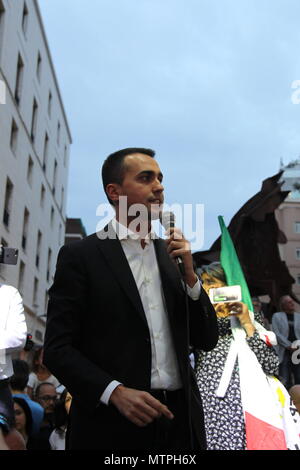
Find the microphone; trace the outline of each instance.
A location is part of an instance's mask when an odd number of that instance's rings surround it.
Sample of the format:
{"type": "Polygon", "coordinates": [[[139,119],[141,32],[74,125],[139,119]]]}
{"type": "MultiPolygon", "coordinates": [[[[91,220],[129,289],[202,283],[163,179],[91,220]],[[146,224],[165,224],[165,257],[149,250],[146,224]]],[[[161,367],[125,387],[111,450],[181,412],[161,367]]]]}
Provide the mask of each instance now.
{"type": "MultiPolygon", "coordinates": [[[[175,215],[173,212],[169,211],[164,211],[166,212],[160,212],[159,218],[162,225],[166,231],[171,228],[175,228],[175,215]]],[[[181,257],[177,256],[179,257],[175,257],[175,261],[183,277],[185,275],[185,271],[184,264],[181,257]]]]}

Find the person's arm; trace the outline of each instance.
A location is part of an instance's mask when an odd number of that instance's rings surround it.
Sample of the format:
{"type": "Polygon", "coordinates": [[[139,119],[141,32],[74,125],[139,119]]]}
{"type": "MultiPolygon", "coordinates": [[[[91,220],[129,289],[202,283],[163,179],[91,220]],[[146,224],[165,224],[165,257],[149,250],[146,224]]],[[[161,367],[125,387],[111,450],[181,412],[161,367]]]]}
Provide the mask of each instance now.
{"type": "Polygon", "coordinates": [[[126,387],[122,385],[115,388],[110,397],[110,403],[116,407],[121,414],[138,427],[144,427],[146,426],[163,415],[168,419],[173,420],[174,416],[168,408],[158,400],[154,398],[151,394],[147,392],[126,387]]]}
{"type": "Polygon", "coordinates": [[[0,450],[26,450],[26,445],[24,440],[22,436],[15,428],[11,428],[6,417],[2,414],[0,414],[0,450]]]}
{"type": "Polygon", "coordinates": [[[24,439],[20,432],[13,428],[5,437],[5,442],[9,449],[9,450],[13,450],[17,451],[18,450],[22,451],[26,450],[26,444],[24,439]]]}
{"type": "Polygon", "coordinates": [[[201,290],[199,300],[196,301],[189,299],[190,325],[190,344],[193,348],[200,349],[204,351],[209,351],[215,348],[219,339],[217,319],[215,310],[210,301],[208,296],[203,288],[201,290]]]}
{"type": "Polygon", "coordinates": [[[27,393],[31,399],[34,399],[34,391],[37,385],[37,377],[35,373],[33,372],[32,371],[29,375],[27,386],[27,393]]]}
{"type": "Polygon", "coordinates": [[[277,355],[273,347],[269,345],[262,339],[257,331],[250,337],[247,337],[247,342],[250,348],[255,354],[257,359],[265,373],[273,375],[278,375],[279,371],[279,360],[277,355]]]}
{"type": "Polygon", "coordinates": [[[287,339],[289,338],[284,337],[280,331],[280,316],[275,313],[272,318],[272,328],[277,338],[278,344],[282,346],[287,349],[290,349],[292,345],[292,343],[287,339]]]}
{"type": "Polygon", "coordinates": [[[250,317],[249,311],[247,306],[245,303],[241,302],[232,302],[228,304],[230,310],[230,314],[237,317],[241,326],[242,326],[246,333],[247,337],[251,337],[255,334],[256,329],[250,317]]]}
{"type": "Polygon", "coordinates": [[[5,330],[1,331],[0,340],[0,350],[8,352],[12,352],[20,349],[24,347],[26,342],[27,329],[22,298],[17,290],[12,288],[8,291],[11,296],[9,302],[9,311],[7,316],[7,320],[5,330]]]}
{"type": "Polygon", "coordinates": [[[3,433],[0,427],[0,451],[3,450],[10,450],[6,443],[3,433]]]}
{"type": "Polygon", "coordinates": [[[85,265],[77,248],[71,245],[61,247],[58,258],[54,282],[49,291],[49,298],[45,338],[43,362],[51,372],[68,390],[74,398],[78,400],[88,409],[93,410],[99,405],[100,398],[106,388],[114,379],[99,367],[82,354],[76,345],[81,343],[82,327],[89,298],[85,265]]]}
{"type": "MultiPolygon", "coordinates": [[[[82,333],[82,324],[85,320],[85,312],[89,297],[87,282],[87,277],[84,270],[84,261],[80,259],[80,254],[77,249],[74,253],[74,244],[62,248],[59,253],[54,283],[49,292],[49,298],[43,362],[47,367],[65,386],[75,400],[80,401],[81,405],[90,411],[94,411],[99,406],[104,406],[101,402],[101,398],[115,378],[111,376],[83,355],[80,350],[76,348],[76,344],[80,344],[80,340],[82,333]]],[[[140,426],[146,425],[162,414],[171,420],[173,416],[166,406],[147,392],[130,388],[118,384],[107,399],[110,405],[116,407],[118,411],[134,424],[140,426]]]]}
{"type": "MultiPolygon", "coordinates": [[[[242,302],[234,302],[229,304],[231,314],[236,316],[239,320],[240,324],[244,329],[246,333],[246,339],[250,348],[255,354],[257,358],[265,373],[278,375],[278,371],[279,363],[278,357],[274,349],[271,344],[267,344],[266,340],[262,339],[253,322],[250,316],[250,313],[247,305],[242,302]]],[[[265,333],[268,334],[267,330],[265,333]]]]}
{"type": "Polygon", "coordinates": [[[189,294],[190,330],[190,342],[193,347],[199,349],[206,351],[212,350],[216,346],[218,339],[218,330],[216,313],[204,289],[200,288],[200,292],[197,299],[191,295],[192,290],[200,287],[200,282],[198,277],[194,270],[193,258],[191,252],[190,243],[184,237],[181,231],[176,228],[171,228],[165,233],[169,237],[166,241],[167,245],[167,250],[171,258],[181,257],[184,264],[185,272],[184,280],[189,288],[189,294]]]}

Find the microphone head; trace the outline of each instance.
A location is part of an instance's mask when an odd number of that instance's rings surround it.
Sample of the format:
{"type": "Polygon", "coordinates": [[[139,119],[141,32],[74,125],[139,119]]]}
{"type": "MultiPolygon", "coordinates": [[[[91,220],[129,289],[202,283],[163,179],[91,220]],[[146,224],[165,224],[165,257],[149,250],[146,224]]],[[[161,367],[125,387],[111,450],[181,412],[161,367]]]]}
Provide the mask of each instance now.
{"type": "Polygon", "coordinates": [[[170,228],[176,227],[175,226],[175,214],[172,212],[170,211],[160,212],[160,221],[162,225],[166,231],[170,228]]]}

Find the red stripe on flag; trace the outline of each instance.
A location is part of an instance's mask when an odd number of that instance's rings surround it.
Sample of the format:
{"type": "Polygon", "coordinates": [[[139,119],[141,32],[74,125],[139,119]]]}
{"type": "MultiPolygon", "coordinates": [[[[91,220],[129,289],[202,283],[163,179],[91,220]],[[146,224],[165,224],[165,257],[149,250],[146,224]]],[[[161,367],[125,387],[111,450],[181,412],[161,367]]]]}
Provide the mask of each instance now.
{"type": "Polygon", "coordinates": [[[272,347],[272,345],[267,335],[264,335],[265,337],[266,342],[267,346],[272,347]]]}
{"type": "Polygon", "coordinates": [[[275,427],[272,425],[259,419],[247,412],[245,412],[246,439],[247,443],[247,450],[287,450],[286,442],[283,430],[275,427]]]}

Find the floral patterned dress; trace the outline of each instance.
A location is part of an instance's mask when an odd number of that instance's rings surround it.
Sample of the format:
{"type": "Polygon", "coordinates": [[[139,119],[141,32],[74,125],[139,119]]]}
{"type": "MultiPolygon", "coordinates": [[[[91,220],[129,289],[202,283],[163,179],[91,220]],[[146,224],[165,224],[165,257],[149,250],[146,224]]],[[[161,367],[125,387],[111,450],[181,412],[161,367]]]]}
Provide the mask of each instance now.
{"type": "MultiPolygon", "coordinates": [[[[195,350],[195,372],[203,404],[206,431],[207,445],[207,450],[245,450],[246,446],[246,440],[245,429],[240,387],[238,361],[236,361],[235,365],[227,391],[224,398],[217,397],[215,393],[220,381],[230,346],[233,337],[230,326],[230,319],[228,318],[218,318],[219,334],[219,340],[215,348],[211,351],[207,352],[200,350],[195,350]]],[[[273,347],[267,346],[265,342],[260,339],[259,335],[256,331],[253,336],[246,339],[250,348],[255,354],[265,373],[270,374],[278,375],[278,369],[279,363],[277,355],[273,347]]],[[[256,321],[262,322],[260,318],[255,317],[256,321]]]]}

